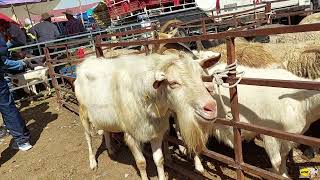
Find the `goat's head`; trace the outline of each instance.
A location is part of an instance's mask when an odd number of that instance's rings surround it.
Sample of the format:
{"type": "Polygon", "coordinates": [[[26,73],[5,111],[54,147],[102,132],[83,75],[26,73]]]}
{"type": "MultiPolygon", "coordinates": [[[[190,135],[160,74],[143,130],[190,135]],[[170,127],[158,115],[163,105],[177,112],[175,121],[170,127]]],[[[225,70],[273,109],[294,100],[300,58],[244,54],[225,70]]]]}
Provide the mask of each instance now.
{"type": "Polygon", "coordinates": [[[168,61],[161,67],[159,71],[155,72],[155,80],[153,87],[161,93],[167,101],[170,110],[176,113],[178,122],[181,132],[183,138],[189,148],[194,151],[201,151],[205,144],[207,136],[202,130],[208,122],[212,122],[217,116],[217,106],[216,102],[209,93],[206,88],[205,84],[202,80],[202,76],[206,73],[203,70],[215,64],[220,58],[220,54],[215,54],[215,56],[205,59],[193,60],[189,55],[179,56],[169,55],[172,59],[168,61]]]}

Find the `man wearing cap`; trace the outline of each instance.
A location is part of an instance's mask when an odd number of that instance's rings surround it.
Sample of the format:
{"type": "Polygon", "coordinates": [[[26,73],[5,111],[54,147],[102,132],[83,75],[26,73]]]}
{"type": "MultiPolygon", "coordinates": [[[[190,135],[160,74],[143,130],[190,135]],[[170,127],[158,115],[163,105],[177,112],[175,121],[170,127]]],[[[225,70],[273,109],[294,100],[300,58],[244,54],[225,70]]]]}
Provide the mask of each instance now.
{"type": "Polygon", "coordinates": [[[53,40],[59,37],[60,35],[60,33],[56,25],[54,25],[51,21],[51,17],[53,17],[54,16],[47,14],[49,13],[45,13],[41,15],[41,20],[43,21],[30,28],[29,32],[33,34],[33,35],[37,37],[38,42],[43,42],[53,40]]]}
{"type": "Polygon", "coordinates": [[[66,10],[67,11],[63,13],[65,14],[68,21],[66,23],[66,32],[68,35],[77,34],[83,32],[87,31],[86,30],[84,27],[82,22],[81,21],[81,20],[74,18],[73,14],[70,9],[66,10]]]}

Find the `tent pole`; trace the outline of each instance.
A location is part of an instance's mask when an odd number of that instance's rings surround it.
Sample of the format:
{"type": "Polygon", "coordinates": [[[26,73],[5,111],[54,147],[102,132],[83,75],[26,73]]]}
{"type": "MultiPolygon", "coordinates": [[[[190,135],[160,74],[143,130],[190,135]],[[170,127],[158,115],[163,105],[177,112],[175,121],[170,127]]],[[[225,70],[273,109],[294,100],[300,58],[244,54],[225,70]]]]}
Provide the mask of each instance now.
{"type": "Polygon", "coordinates": [[[21,27],[23,25],[21,23],[15,12],[13,4],[11,4],[11,10],[13,15],[15,16],[17,20],[21,27]]]}
{"type": "Polygon", "coordinates": [[[32,27],[33,25],[33,24],[30,13],[27,3],[25,5],[27,10],[28,16],[31,22],[32,27]]]}
{"type": "Polygon", "coordinates": [[[79,6],[81,15],[81,19],[83,26],[84,24],[84,20],[82,10],[82,5],[81,0],[77,0],[79,1],[79,6]]]}

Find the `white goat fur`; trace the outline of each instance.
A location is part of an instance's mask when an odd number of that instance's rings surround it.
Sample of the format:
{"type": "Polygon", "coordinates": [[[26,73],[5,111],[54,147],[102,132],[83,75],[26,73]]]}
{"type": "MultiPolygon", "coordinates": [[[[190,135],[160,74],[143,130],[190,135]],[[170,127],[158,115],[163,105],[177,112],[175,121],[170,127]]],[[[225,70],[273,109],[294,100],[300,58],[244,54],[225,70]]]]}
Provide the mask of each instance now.
{"type": "Polygon", "coordinates": [[[206,140],[206,134],[201,131],[200,123],[195,120],[195,110],[194,106],[204,101],[214,101],[207,91],[201,79],[201,75],[204,71],[197,62],[187,57],[182,58],[177,55],[159,55],[153,54],[149,56],[122,56],[111,60],[99,59],[92,57],[86,59],[77,69],[77,78],[75,82],[75,92],[80,105],[80,118],[85,129],[85,133],[89,148],[89,154],[90,166],[93,170],[97,165],[92,149],[90,132],[94,129],[104,131],[108,150],[112,150],[110,144],[110,136],[109,132],[124,132],[126,142],[134,156],[142,179],[147,179],[146,168],[146,163],[139,145],[140,143],[151,142],[154,160],[158,171],[159,179],[164,179],[163,158],[161,147],[162,139],[165,132],[168,128],[168,117],[171,112],[177,113],[178,121],[183,138],[190,149],[196,151],[202,149],[206,140]],[[171,90],[167,85],[176,80],[181,84],[182,88],[171,90]],[[153,87],[154,81],[163,79],[167,79],[168,82],[156,89],[153,87]]]}
{"type": "MultiPolygon", "coordinates": [[[[292,133],[302,134],[307,131],[311,124],[320,118],[320,92],[311,90],[303,90],[283,88],[267,87],[244,85],[238,85],[239,101],[240,121],[247,123],[276,129],[292,133]]],[[[278,139],[270,136],[262,135],[265,149],[271,161],[274,171],[286,177],[288,176],[286,166],[286,161],[288,153],[296,144],[291,142],[278,139]]],[[[301,78],[283,69],[258,69],[241,66],[238,66],[237,71],[245,71],[245,77],[270,79],[291,80],[298,80],[311,81],[313,80],[301,78]]],[[[229,146],[233,148],[234,144],[234,138],[232,128],[220,125],[212,127],[212,135],[229,146]]],[[[227,106],[228,111],[230,111],[230,106],[229,89],[221,87],[221,92],[224,102],[227,106]]],[[[251,140],[257,135],[253,132],[242,130],[242,138],[246,140],[251,140]]],[[[214,97],[218,103],[218,117],[226,117],[221,107],[221,103],[218,99],[218,93],[214,97]]],[[[227,64],[219,64],[209,70],[209,73],[214,71],[216,69],[223,69],[227,64]]],[[[195,161],[196,167],[199,169],[203,168],[199,161],[195,161]]]]}
{"type": "MultiPolygon", "coordinates": [[[[14,80],[17,80],[17,85],[20,86],[31,84],[35,83],[39,81],[44,81],[43,83],[45,86],[49,94],[51,93],[51,90],[48,78],[48,68],[46,67],[40,66],[36,66],[33,71],[31,70],[24,73],[9,76],[14,80]]],[[[31,94],[30,91],[30,89],[32,93],[36,95],[38,95],[38,93],[36,89],[36,85],[31,85],[31,86],[23,88],[26,93],[31,94]]]]}

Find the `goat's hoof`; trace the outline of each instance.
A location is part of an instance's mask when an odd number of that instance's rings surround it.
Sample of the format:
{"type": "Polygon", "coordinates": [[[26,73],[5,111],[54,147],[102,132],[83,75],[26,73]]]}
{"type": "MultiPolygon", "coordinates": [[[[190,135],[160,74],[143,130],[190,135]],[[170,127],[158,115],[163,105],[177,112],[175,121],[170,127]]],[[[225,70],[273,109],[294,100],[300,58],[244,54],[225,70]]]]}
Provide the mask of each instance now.
{"type": "Polygon", "coordinates": [[[195,168],[197,172],[201,173],[200,174],[204,175],[205,171],[204,167],[202,166],[196,166],[195,168]]]}
{"type": "Polygon", "coordinates": [[[186,148],[180,145],[179,146],[179,150],[182,155],[187,155],[187,151],[186,148]]]}
{"type": "Polygon", "coordinates": [[[96,171],[97,169],[97,164],[96,160],[92,160],[91,162],[90,160],[90,166],[91,170],[96,171]]]}

